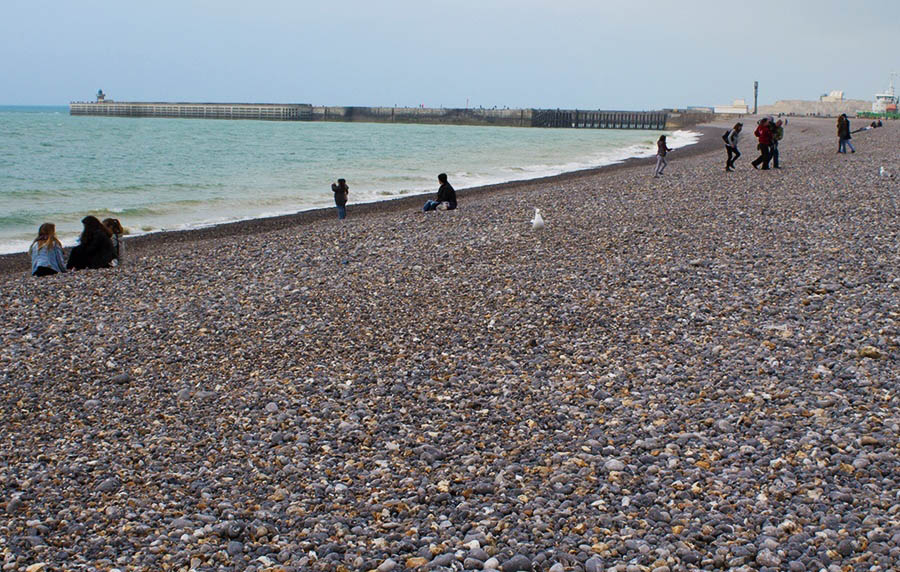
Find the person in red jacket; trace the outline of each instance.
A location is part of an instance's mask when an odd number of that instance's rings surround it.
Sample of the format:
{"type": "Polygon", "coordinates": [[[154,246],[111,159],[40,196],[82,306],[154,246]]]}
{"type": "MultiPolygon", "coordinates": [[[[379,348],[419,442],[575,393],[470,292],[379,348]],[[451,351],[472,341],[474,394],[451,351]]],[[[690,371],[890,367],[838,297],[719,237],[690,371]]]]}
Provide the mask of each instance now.
{"type": "Polygon", "coordinates": [[[773,133],[769,120],[764,118],[759,121],[754,134],[758,140],[758,148],[760,152],[760,156],[751,163],[754,168],[759,169],[762,163],[762,170],[768,170],[772,155],[773,133]]]}

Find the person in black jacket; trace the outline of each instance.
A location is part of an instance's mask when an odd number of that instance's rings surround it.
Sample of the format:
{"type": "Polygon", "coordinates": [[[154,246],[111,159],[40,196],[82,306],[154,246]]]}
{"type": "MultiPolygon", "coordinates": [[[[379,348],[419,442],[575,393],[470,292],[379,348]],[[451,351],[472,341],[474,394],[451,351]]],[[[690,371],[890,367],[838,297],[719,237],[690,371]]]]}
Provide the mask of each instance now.
{"type": "Polygon", "coordinates": [[[448,181],[445,173],[438,174],[438,180],[441,184],[437,194],[436,200],[430,200],[426,202],[423,208],[425,212],[437,209],[441,203],[447,203],[447,210],[453,210],[457,208],[457,200],[455,191],[448,181]]]}
{"type": "Polygon", "coordinates": [[[339,219],[343,220],[346,216],[346,206],[348,199],[349,187],[346,183],[346,179],[338,178],[336,185],[334,182],[331,186],[334,195],[334,199],[338,214],[339,219]]]}
{"type": "Polygon", "coordinates": [[[846,148],[849,147],[851,153],[855,153],[855,149],[850,141],[851,136],[850,122],[845,113],[838,117],[837,126],[837,132],[839,140],[839,144],[838,153],[842,153],[846,154],[846,148]]]}
{"type": "Polygon", "coordinates": [[[78,244],[71,251],[66,265],[67,269],[108,268],[115,256],[114,246],[111,239],[109,230],[95,217],[90,215],[82,219],[83,229],[78,244]]]}

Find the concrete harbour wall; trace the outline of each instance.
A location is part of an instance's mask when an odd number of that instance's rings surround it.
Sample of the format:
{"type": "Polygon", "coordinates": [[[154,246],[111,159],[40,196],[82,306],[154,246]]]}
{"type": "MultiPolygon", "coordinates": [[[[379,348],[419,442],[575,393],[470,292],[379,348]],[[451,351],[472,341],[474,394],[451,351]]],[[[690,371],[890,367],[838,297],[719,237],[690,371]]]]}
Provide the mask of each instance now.
{"type": "Polygon", "coordinates": [[[312,110],[312,121],[336,121],[359,122],[392,123],[446,124],[457,125],[484,125],[526,127],[531,127],[532,109],[468,109],[446,108],[394,107],[358,107],[314,106],[312,110]]]}
{"type": "Polygon", "coordinates": [[[161,102],[119,102],[106,101],[102,102],[70,102],[70,115],[82,115],[126,117],[153,117],[219,119],[241,119],[287,121],[295,121],[310,120],[312,106],[305,104],[264,104],[242,103],[183,103],[161,102]]]}
{"type": "Polygon", "coordinates": [[[544,109],[476,109],[408,107],[314,106],[307,104],[128,102],[107,101],[97,102],[74,102],[70,104],[70,115],[223,119],[241,119],[287,121],[323,121],[393,123],[568,128],[666,130],[679,129],[723,118],[708,112],[668,110],[656,111],[623,111],[544,109]]]}

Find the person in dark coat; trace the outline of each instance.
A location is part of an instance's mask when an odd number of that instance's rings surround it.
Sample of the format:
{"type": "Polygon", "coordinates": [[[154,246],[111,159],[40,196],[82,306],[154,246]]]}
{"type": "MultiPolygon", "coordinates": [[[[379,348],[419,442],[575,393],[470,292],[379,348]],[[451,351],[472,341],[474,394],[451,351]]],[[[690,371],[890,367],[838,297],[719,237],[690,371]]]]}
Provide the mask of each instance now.
{"type": "Polygon", "coordinates": [[[436,200],[431,200],[427,201],[423,208],[424,211],[436,210],[441,203],[446,203],[448,210],[453,210],[457,208],[457,200],[455,191],[449,183],[445,173],[438,174],[438,181],[441,183],[437,194],[436,200]]]}
{"type": "Polygon", "coordinates": [[[850,122],[845,113],[838,117],[837,126],[837,132],[839,140],[839,146],[838,153],[842,153],[846,154],[846,147],[850,148],[851,153],[855,153],[855,150],[851,142],[851,133],[850,122]]]}
{"type": "Polygon", "coordinates": [[[71,251],[66,265],[67,269],[108,268],[115,257],[115,253],[110,231],[95,217],[90,215],[82,219],[83,229],[78,244],[71,251]]]}
{"type": "Polygon", "coordinates": [[[345,179],[339,178],[336,184],[334,182],[331,186],[334,195],[334,199],[338,214],[339,219],[343,220],[346,216],[346,206],[348,199],[349,187],[346,183],[345,179]]]}

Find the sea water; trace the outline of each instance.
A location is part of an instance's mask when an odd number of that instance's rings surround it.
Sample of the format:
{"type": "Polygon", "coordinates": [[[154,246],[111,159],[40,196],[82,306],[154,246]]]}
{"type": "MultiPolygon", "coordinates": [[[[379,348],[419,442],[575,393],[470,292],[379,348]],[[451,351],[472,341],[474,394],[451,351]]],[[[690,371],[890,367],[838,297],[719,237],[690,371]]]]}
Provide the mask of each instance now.
{"type": "MultiPolygon", "coordinates": [[[[528,179],[620,162],[628,158],[654,155],[659,131],[574,129],[538,129],[499,127],[311,122],[287,122],[69,116],[67,107],[0,107],[0,253],[25,251],[43,222],[54,222],[65,245],[75,244],[84,215],[118,218],[131,234],[192,228],[334,205],[330,184],[342,176],[350,187],[349,213],[352,217],[352,204],[437,191],[436,174],[445,172],[456,189],[507,181],[528,179]]],[[[696,142],[697,134],[689,131],[669,132],[668,147],[676,148],[696,142]]]]}

